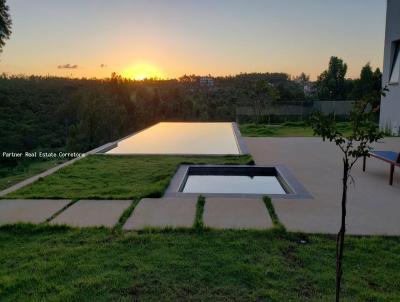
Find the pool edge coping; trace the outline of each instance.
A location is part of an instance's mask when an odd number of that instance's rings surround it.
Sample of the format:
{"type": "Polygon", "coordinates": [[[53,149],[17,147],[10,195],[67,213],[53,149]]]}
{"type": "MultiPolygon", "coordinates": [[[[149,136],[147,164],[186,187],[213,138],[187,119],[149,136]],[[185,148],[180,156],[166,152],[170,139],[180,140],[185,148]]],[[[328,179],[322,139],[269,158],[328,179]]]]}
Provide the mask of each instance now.
{"type": "Polygon", "coordinates": [[[205,197],[247,198],[261,198],[268,195],[271,199],[315,199],[312,195],[296,177],[292,173],[284,164],[262,165],[199,165],[181,164],[177,170],[164,193],[163,197],[189,197],[201,195],[205,197]],[[272,167],[276,169],[287,185],[293,193],[281,194],[260,194],[238,193],[184,193],[180,191],[186,180],[188,175],[188,171],[190,167],[208,167],[212,168],[219,167],[245,168],[253,167],[262,168],[270,168],[272,167]]]}
{"type": "Polygon", "coordinates": [[[236,122],[231,122],[231,123],[236,141],[239,152],[240,155],[244,155],[249,154],[249,150],[245,142],[238,126],[236,122]]]}

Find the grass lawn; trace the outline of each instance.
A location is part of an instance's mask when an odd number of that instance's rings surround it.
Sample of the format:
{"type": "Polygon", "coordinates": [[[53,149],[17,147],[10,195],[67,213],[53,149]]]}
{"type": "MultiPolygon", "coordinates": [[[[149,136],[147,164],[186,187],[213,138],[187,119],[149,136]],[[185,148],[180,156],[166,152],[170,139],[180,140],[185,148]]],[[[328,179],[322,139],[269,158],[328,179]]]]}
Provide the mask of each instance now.
{"type": "MultiPolygon", "coordinates": [[[[313,136],[313,131],[310,126],[303,122],[289,122],[279,125],[253,124],[243,124],[239,125],[240,131],[243,136],[254,137],[308,137],[313,136]]],[[[338,124],[338,128],[345,133],[350,131],[350,127],[349,123],[343,122],[338,124]]]]}
{"type": "MultiPolygon", "coordinates": [[[[328,301],[334,300],[335,239],[331,236],[290,234],[280,230],[263,232],[241,231],[171,231],[125,232],[109,229],[71,229],[59,227],[17,225],[0,227],[0,296],[2,301],[173,301],[328,301]]],[[[363,237],[348,237],[345,257],[344,290],[345,301],[400,301],[400,238],[363,237]]]]}
{"type": "Polygon", "coordinates": [[[22,164],[12,168],[6,167],[0,168],[0,190],[6,189],[14,184],[24,180],[30,177],[40,173],[57,165],[63,162],[62,160],[50,160],[46,161],[35,161],[28,164],[22,164]]]}
{"type": "Polygon", "coordinates": [[[57,198],[80,199],[136,199],[146,197],[160,197],[163,193],[180,164],[185,163],[198,164],[202,163],[217,164],[240,164],[251,163],[252,159],[250,155],[236,156],[211,156],[207,157],[187,156],[122,156],[92,155],[60,170],[53,174],[15,192],[8,194],[3,198],[57,198]]]}

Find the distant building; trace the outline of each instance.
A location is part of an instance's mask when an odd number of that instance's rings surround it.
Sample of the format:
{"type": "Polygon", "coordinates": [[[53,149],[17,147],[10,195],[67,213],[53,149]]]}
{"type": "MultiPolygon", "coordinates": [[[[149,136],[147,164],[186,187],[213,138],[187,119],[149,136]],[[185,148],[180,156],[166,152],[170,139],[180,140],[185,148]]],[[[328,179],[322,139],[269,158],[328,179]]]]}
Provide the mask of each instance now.
{"type": "Polygon", "coordinates": [[[214,86],[214,82],[213,78],[209,76],[204,76],[206,77],[201,77],[199,81],[200,85],[203,86],[212,87],[214,86]]]}
{"type": "Polygon", "coordinates": [[[315,84],[309,81],[310,80],[305,80],[300,78],[296,78],[295,77],[294,82],[302,88],[305,95],[308,96],[312,95],[316,93],[316,89],[315,84]]]}
{"type": "Polygon", "coordinates": [[[387,0],[386,27],[385,38],[383,72],[382,82],[383,86],[387,86],[389,90],[385,97],[381,97],[380,120],[380,126],[382,130],[389,131],[393,134],[400,135],[400,66],[400,0],[387,0]]]}
{"type": "Polygon", "coordinates": [[[303,86],[303,90],[305,95],[307,96],[314,95],[316,93],[316,89],[315,85],[312,84],[314,83],[305,83],[303,86]]]}

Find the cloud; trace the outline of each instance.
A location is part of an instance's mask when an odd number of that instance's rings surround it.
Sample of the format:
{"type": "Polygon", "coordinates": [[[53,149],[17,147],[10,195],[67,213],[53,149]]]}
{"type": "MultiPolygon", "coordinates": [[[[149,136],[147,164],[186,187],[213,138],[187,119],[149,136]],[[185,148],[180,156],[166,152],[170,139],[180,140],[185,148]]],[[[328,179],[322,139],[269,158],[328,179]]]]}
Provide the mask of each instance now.
{"type": "Polygon", "coordinates": [[[77,69],[78,67],[78,65],[74,64],[76,65],[67,64],[63,64],[65,65],[58,65],[57,68],[62,69],[77,69]]]}
{"type": "Polygon", "coordinates": [[[108,66],[105,64],[100,64],[100,68],[106,68],[108,66]]]}

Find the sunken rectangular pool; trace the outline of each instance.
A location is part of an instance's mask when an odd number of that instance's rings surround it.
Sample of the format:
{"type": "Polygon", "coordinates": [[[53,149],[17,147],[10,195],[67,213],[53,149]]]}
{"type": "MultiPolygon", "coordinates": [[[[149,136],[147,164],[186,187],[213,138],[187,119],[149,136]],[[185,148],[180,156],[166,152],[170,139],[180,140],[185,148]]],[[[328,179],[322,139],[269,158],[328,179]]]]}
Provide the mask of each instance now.
{"type": "Polygon", "coordinates": [[[182,192],[187,193],[232,193],[255,194],[286,194],[284,183],[280,178],[275,168],[238,167],[190,167],[187,176],[186,180],[181,189],[182,192]]]}
{"type": "Polygon", "coordinates": [[[310,197],[308,193],[305,189],[296,179],[285,166],[280,165],[272,166],[231,165],[182,165],[172,180],[170,185],[165,195],[177,195],[202,194],[206,196],[220,195],[239,195],[254,196],[267,195],[276,197],[291,198],[299,198],[310,197]]]}

